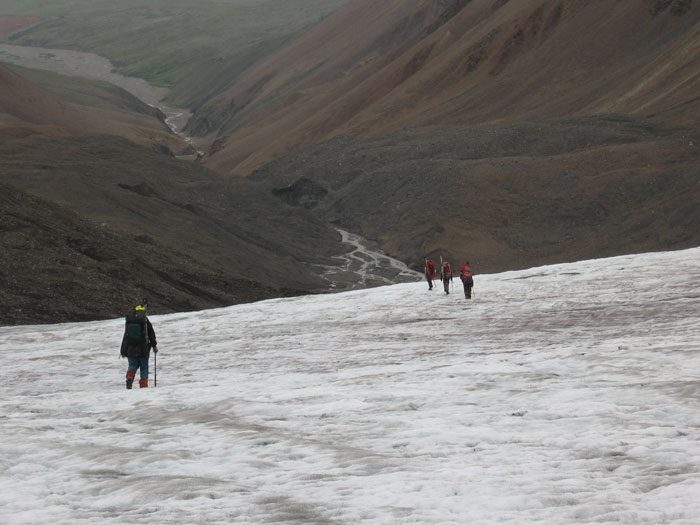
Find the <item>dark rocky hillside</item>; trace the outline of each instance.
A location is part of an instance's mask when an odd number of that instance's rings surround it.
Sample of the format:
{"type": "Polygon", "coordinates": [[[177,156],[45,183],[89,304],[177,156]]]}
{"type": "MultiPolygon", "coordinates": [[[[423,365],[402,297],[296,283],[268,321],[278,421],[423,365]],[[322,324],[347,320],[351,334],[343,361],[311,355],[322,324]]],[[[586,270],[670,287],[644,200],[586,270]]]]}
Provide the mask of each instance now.
{"type": "Polygon", "coordinates": [[[0,302],[1,307],[0,324],[21,324],[68,321],[83,321],[119,317],[144,296],[149,298],[152,313],[194,310],[301,293],[297,290],[278,290],[252,281],[239,278],[230,269],[207,265],[159,242],[146,233],[121,233],[93,224],[67,208],[18,190],[6,184],[0,184],[0,236],[2,243],[0,254],[0,302]]]}
{"type": "Polygon", "coordinates": [[[107,136],[83,136],[52,140],[38,139],[10,143],[0,146],[0,156],[3,160],[2,181],[16,188],[68,208],[107,230],[151,239],[175,251],[186,254],[205,267],[223,269],[240,277],[268,283],[272,286],[320,291],[324,286],[312,264],[330,264],[330,256],[343,252],[339,235],[328,225],[303,210],[284,205],[246,179],[221,177],[196,164],[175,159],[117,137],[107,136]]]}
{"type": "Polygon", "coordinates": [[[673,128],[643,119],[609,116],[490,126],[435,127],[368,138],[340,137],[286,156],[265,166],[249,176],[281,199],[310,209],[322,218],[377,241],[388,252],[419,269],[424,256],[443,256],[455,262],[470,260],[481,273],[626,253],[685,248],[700,245],[700,187],[700,130],[696,128],[673,128]]]}
{"type": "Polygon", "coordinates": [[[117,313],[144,295],[150,296],[156,313],[220,306],[292,294],[326,291],[328,284],[319,274],[338,263],[331,258],[347,250],[333,226],[303,210],[283,204],[248,179],[222,177],[199,164],[174,158],[172,148],[182,147],[183,141],[170,133],[156,113],[121,90],[109,86],[18,68],[14,72],[0,65],[0,183],[5,190],[0,209],[3,221],[0,237],[5,264],[0,276],[0,323],[66,321],[102,318],[117,313]]]}
{"type": "Polygon", "coordinates": [[[223,178],[198,165],[166,156],[114,136],[84,136],[59,139],[32,139],[0,145],[2,198],[0,202],[2,255],[0,324],[86,320],[113,316],[144,295],[150,298],[154,313],[208,308],[288,295],[325,291],[327,283],[319,277],[319,266],[334,265],[330,257],[345,251],[338,234],[331,226],[303,210],[284,205],[248,180],[223,178]]]}

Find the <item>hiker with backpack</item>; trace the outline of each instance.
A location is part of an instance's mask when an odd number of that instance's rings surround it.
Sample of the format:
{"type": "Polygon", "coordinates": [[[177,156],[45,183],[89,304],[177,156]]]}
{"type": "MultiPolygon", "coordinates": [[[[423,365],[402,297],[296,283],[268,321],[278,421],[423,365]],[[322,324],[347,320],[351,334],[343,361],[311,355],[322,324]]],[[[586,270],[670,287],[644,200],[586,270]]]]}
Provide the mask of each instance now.
{"type": "Polygon", "coordinates": [[[450,284],[452,280],[453,273],[452,268],[449,262],[443,262],[441,268],[441,279],[443,283],[445,293],[449,295],[450,284]]]}
{"type": "Polygon", "coordinates": [[[429,288],[431,291],[433,287],[433,281],[437,276],[436,268],[434,261],[430,260],[425,260],[425,266],[424,273],[425,273],[429,288]]]}
{"type": "Polygon", "coordinates": [[[462,281],[464,288],[465,298],[471,299],[472,295],[473,281],[473,275],[471,267],[469,261],[467,261],[466,264],[461,267],[461,271],[460,278],[462,281]]]}
{"type": "Polygon", "coordinates": [[[126,373],[126,388],[131,390],[137,370],[140,370],[139,388],[148,388],[148,367],[151,347],[156,355],[158,351],[155,332],[151,323],[146,314],[147,300],[145,299],[125,316],[125,329],[120,352],[122,357],[128,357],[128,369],[126,373]]]}

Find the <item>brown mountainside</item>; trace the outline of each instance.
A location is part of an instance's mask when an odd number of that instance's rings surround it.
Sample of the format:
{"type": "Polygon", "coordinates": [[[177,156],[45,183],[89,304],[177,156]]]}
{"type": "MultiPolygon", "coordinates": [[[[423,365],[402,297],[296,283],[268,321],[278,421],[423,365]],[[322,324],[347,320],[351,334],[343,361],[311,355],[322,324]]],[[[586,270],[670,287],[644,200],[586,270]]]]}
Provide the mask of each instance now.
{"type": "Polygon", "coordinates": [[[218,171],[245,174],[288,151],[341,134],[369,135],[428,125],[456,125],[545,119],[551,117],[621,113],[689,125],[700,119],[700,4],[691,0],[634,0],[612,3],[606,0],[393,0],[382,2],[354,0],[265,62],[248,71],[226,91],[197,112],[190,128],[217,139],[206,164],[218,171]]]}
{"type": "MultiPolygon", "coordinates": [[[[169,131],[163,122],[154,116],[152,112],[135,109],[128,111],[121,111],[78,105],[64,100],[0,64],[0,142],[33,136],[51,137],[56,138],[86,134],[109,134],[121,136],[139,144],[164,147],[173,152],[183,150],[186,146],[184,142],[169,131]]],[[[139,106],[132,103],[134,109],[139,106]]],[[[125,93],[125,97],[133,98],[125,93]]]]}
{"type": "Polygon", "coordinates": [[[205,164],[221,172],[248,175],[286,202],[312,208],[317,215],[376,241],[390,254],[420,267],[424,256],[444,255],[454,261],[470,259],[484,272],[624,253],[700,245],[697,223],[700,206],[700,2],[689,0],[500,0],[386,1],[354,0],[270,59],[252,69],[194,116],[193,125],[206,120],[216,140],[205,164]]]}

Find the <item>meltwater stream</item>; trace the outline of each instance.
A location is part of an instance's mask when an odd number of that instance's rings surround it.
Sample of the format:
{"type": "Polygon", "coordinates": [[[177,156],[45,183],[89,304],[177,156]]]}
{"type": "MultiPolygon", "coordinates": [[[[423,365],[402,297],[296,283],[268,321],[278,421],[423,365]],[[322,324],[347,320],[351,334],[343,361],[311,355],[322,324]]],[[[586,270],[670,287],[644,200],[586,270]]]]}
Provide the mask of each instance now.
{"type": "Polygon", "coordinates": [[[360,289],[386,285],[418,281],[422,279],[422,274],[411,269],[403,262],[388,256],[381,251],[376,244],[356,234],[339,229],[337,230],[342,235],[342,242],[351,246],[350,252],[333,257],[339,265],[325,268],[321,276],[328,281],[331,289],[345,290],[352,289],[360,289]]]}

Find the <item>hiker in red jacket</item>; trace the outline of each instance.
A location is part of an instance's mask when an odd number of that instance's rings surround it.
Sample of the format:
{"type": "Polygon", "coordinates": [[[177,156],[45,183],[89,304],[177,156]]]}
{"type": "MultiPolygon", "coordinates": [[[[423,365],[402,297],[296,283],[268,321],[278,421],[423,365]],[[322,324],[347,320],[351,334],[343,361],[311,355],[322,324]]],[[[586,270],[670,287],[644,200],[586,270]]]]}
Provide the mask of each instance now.
{"type": "Polygon", "coordinates": [[[436,269],[434,261],[430,260],[425,260],[425,266],[424,273],[425,273],[429,288],[431,291],[433,287],[433,281],[437,275],[436,269]]]}
{"type": "Polygon", "coordinates": [[[470,265],[469,261],[467,261],[466,264],[461,267],[461,271],[460,278],[462,281],[464,288],[465,297],[470,300],[472,295],[473,281],[473,274],[470,265]]]}
{"type": "Polygon", "coordinates": [[[450,284],[452,280],[453,272],[452,268],[449,262],[443,262],[441,269],[441,279],[443,283],[445,293],[449,295],[450,284]]]}

